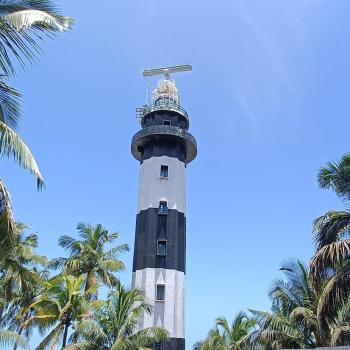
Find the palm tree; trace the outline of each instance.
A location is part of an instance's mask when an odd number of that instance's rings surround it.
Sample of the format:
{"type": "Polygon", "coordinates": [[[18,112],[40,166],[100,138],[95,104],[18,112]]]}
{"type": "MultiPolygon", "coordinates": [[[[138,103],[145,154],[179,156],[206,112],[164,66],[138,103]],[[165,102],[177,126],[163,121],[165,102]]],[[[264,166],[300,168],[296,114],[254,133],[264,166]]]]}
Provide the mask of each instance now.
{"type": "Polygon", "coordinates": [[[40,255],[36,254],[35,249],[38,245],[38,238],[36,234],[24,235],[24,231],[28,226],[21,224],[16,224],[16,233],[13,244],[5,244],[7,250],[2,252],[0,259],[0,328],[4,320],[4,312],[6,311],[11,314],[21,304],[21,300],[25,299],[31,292],[32,287],[40,283],[41,279],[39,275],[33,268],[38,265],[45,265],[47,261],[45,257],[40,255]]]}
{"type": "Polygon", "coordinates": [[[215,322],[215,326],[208,334],[207,338],[202,342],[197,343],[194,347],[195,350],[246,350],[250,345],[250,338],[252,333],[255,329],[257,322],[253,319],[249,318],[244,312],[240,312],[235,317],[231,325],[229,323],[226,318],[218,318],[215,322]]]}
{"type": "Polygon", "coordinates": [[[350,199],[350,153],[348,153],[343,155],[341,159],[337,162],[328,162],[325,166],[320,169],[318,176],[318,182],[320,187],[324,189],[331,189],[341,198],[348,200],[350,199]]]}
{"type": "MultiPolygon", "coordinates": [[[[46,348],[50,345],[52,349],[56,349],[62,338],[61,348],[64,349],[68,341],[69,330],[71,327],[78,328],[80,322],[91,315],[92,303],[87,301],[86,298],[88,292],[83,290],[84,276],[76,277],[69,275],[56,277],[45,283],[45,291],[29,306],[34,310],[34,314],[23,324],[25,328],[37,326],[43,336],[48,330],[50,331],[36,348],[37,350],[46,348]]],[[[95,307],[99,302],[94,302],[95,307]]]]}
{"type": "Polygon", "coordinates": [[[346,345],[350,344],[350,337],[346,327],[349,316],[348,312],[349,307],[338,310],[336,319],[331,323],[325,325],[321,323],[317,316],[317,311],[323,302],[323,291],[318,292],[314,288],[312,283],[310,274],[305,264],[299,261],[291,260],[282,265],[281,271],[285,274],[286,279],[279,279],[274,282],[269,293],[272,303],[272,312],[267,312],[251,310],[260,328],[251,338],[253,344],[258,345],[263,349],[306,348],[312,349],[323,346],[346,345]]]}
{"type": "MultiPolygon", "coordinates": [[[[336,319],[339,311],[343,307],[350,301],[350,241],[348,238],[350,231],[350,210],[344,210],[342,211],[330,211],[314,221],[314,233],[316,245],[316,252],[310,263],[310,270],[313,284],[317,290],[324,290],[321,302],[317,311],[317,316],[319,320],[324,328],[336,319]]],[[[318,180],[321,188],[330,188],[342,199],[346,201],[350,200],[350,154],[346,154],[337,162],[330,162],[324,167],[320,169],[318,180]]]]}
{"type": "Polygon", "coordinates": [[[168,335],[165,330],[156,327],[139,330],[139,325],[144,313],[151,313],[151,307],[146,303],[142,292],[134,289],[128,290],[119,284],[116,290],[110,292],[108,298],[101,308],[97,310],[94,316],[94,320],[86,320],[80,323],[76,329],[77,334],[80,341],[67,347],[65,350],[76,350],[80,349],[97,350],[149,350],[153,349],[153,344],[158,342],[165,341],[168,335]]]}
{"type": "MultiPolygon", "coordinates": [[[[47,270],[43,270],[39,272],[35,271],[38,275],[38,281],[30,285],[26,289],[22,291],[13,298],[11,305],[11,312],[9,313],[8,330],[16,331],[18,335],[25,339],[29,340],[33,332],[33,328],[29,327],[25,328],[24,324],[30,317],[34,315],[34,311],[31,307],[35,300],[37,296],[42,294],[45,290],[44,286],[44,282],[48,280],[49,275],[47,270]]],[[[13,350],[17,350],[20,345],[19,341],[16,341],[14,345],[13,350]]]]}
{"type": "Polygon", "coordinates": [[[93,226],[84,223],[80,223],[76,226],[81,239],[79,240],[65,234],[59,238],[59,245],[65,249],[70,254],[69,258],[57,258],[52,260],[49,265],[54,268],[64,267],[64,273],[69,273],[76,276],[85,275],[85,289],[86,291],[97,285],[98,281],[109,287],[117,286],[118,280],[113,273],[123,270],[125,267],[123,262],[119,260],[120,254],[129,250],[128,245],[125,244],[116,246],[106,251],[106,245],[111,244],[119,238],[119,232],[114,232],[110,233],[100,224],[93,226]]]}
{"type": "Polygon", "coordinates": [[[251,311],[261,328],[252,337],[253,343],[258,344],[267,349],[298,348],[314,348],[321,344],[318,341],[318,326],[316,318],[316,313],[318,298],[311,285],[308,270],[305,264],[299,261],[290,260],[283,264],[280,270],[285,274],[286,279],[279,279],[274,282],[269,292],[269,295],[272,301],[272,308],[271,312],[252,310],[251,311]]]}
{"type": "Polygon", "coordinates": [[[72,21],[68,18],[60,15],[53,1],[49,0],[3,0],[0,4],[0,156],[12,157],[19,165],[33,173],[37,180],[37,184],[39,188],[44,184],[42,176],[33,155],[25,142],[15,131],[21,113],[20,106],[21,94],[13,88],[8,86],[6,80],[13,77],[16,72],[16,67],[13,61],[17,61],[23,68],[28,63],[32,63],[36,61],[39,55],[43,53],[39,43],[42,39],[42,34],[52,35],[59,31],[63,31],[68,30],[71,26],[72,21]]]}

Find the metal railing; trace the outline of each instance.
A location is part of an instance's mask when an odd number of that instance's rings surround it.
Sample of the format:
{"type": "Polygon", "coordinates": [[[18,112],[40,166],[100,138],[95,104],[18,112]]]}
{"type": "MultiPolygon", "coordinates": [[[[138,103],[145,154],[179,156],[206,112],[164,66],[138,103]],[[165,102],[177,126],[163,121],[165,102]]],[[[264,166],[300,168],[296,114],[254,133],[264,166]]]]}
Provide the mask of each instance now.
{"type": "Polygon", "coordinates": [[[172,101],[168,99],[161,99],[163,100],[159,100],[151,105],[145,105],[136,109],[136,115],[140,122],[144,116],[152,112],[156,111],[167,110],[174,111],[178,112],[187,118],[188,118],[188,114],[186,110],[178,104],[177,104],[172,101]]]}

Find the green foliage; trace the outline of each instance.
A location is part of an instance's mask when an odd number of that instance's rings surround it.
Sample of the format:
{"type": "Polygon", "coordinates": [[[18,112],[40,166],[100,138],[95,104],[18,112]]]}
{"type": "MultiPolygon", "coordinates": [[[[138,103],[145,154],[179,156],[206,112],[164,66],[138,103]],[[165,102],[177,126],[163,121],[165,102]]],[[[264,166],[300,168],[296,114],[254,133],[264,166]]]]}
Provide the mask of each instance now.
{"type": "MultiPolygon", "coordinates": [[[[345,307],[349,303],[350,295],[350,256],[349,252],[350,244],[349,236],[350,232],[350,213],[347,209],[342,211],[330,211],[314,221],[314,234],[316,246],[316,252],[310,263],[310,270],[313,284],[316,289],[323,290],[320,304],[317,311],[317,317],[323,328],[325,328],[336,321],[340,310],[345,307]]],[[[321,188],[331,188],[341,199],[350,200],[350,154],[346,154],[337,162],[331,162],[321,169],[319,173],[319,183],[321,188]]],[[[348,324],[345,324],[341,331],[337,331],[342,338],[346,337],[348,324]]]]}
{"type": "MultiPolygon", "coordinates": [[[[99,350],[122,350],[127,349],[132,350],[145,349],[151,349],[153,343],[165,340],[168,334],[165,330],[156,327],[139,330],[138,325],[142,317],[143,313],[151,313],[151,307],[145,301],[143,292],[136,290],[128,290],[119,284],[117,289],[110,292],[108,297],[101,307],[96,310],[95,318],[86,320],[77,327],[76,331],[78,335],[80,349],[99,350]]],[[[72,350],[77,349],[77,343],[71,346],[67,346],[67,350],[72,350]]]]}
{"type": "Polygon", "coordinates": [[[213,329],[209,331],[207,338],[202,342],[197,343],[194,347],[195,350],[242,350],[250,348],[250,336],[256,329],[257,323],[255,319],[248,317],[244,312],[240,312],[235,317],[231,325],[229,323],[225,318],[217,318],[213,329]]]}
{"type": "Polygon", "coordinates": [[[86,300],[86,296],[87,292],[83,290],[84,276],[75,277],[70,275],[62,275],[44,282],[44,289],[41,295],[38,296],[30,306],[34,313],[28,320],[24,322],[24,328],[36,326],[41,334],[43,335],[49,332],[43,339],[36,349],[44,349],[50,345],[53,350],[62,339],[62,349],[66,346],[69,327],[78,327],[80,322],[86,317],[89,317],[93,308],[92,303],[86,300]]]}
{"type": "MultiPolygon", "coordinates": [[[[40,332],[42,339],[36,348],[37,350],[62,348],[67,349],[146,349],[156,342],[167,339],[167,332],[158,328],[138,330],[138,325],[144,312],[151,313],[151,307],[145,302],[143,292],[136,290],[127,290],[119,284],[115,273],[125,267],[119,259],[120,254],[128,250],[126,245],[115,246],[107,250],[105,245],[116,242],[120,235],[115,232],[110,233],[101,225],[92,226],[87,224],[78,224],[79,240],[69,236],[62,236],[59,241],[60,245],[68,251],[69,257],[56,259],[60,264],[47,263],[47,259],[35,253],[39,241],[35,234],[24,235],[24,231],[29,227],[17,223],[11,236],[7,235],[7,244],[3,243],[0,258],[0,344],[13,344],[15,349],[27,346],[27,341],[35,329],[40,332]],[[107,300],[97,300],[97,292],[100,287],[99,280],[105,284],[110,290],[107,300]],[[57,275],[50,278],[46,268],[53,265],[62,267],[57,275]]],[[[4,200],[4,209],[9,204],[4,200]]]]}
{"type": "Polygon", "coordinates": [[[37,186],[40,190],[44,185],[44,181],[34,157],[28,146],[22,138],[16,133],[14,128],[16,127],[21,115],[21,110],[20,105],[21,99],[21,95],[18,91],[7,84],[7,79],[13,77],[16,72],[16,62],[24,68],[29,63],[37,62],[38,56],[44,53],[40,45],[43,39],[43,34],[50,35],[71,29],[72,19],[60,15],[54,2],[49,0],[19,0],[15,1],[3,0],[0,3],[0,156],[11,158],[22,167],[32,173],[37,178],[37,186]]]}
{"type": "Polygon", "coordinates": [[[118,280],[113,273],[123,270],[125,267],[123,262],[119,258],[120,254],[130,250],[127,245],[117,245],[113,244],[113,248],[107,250],[107,245],[115,242],[119,237],[119,232],[114,232],[110,233],[101,225],[92,226],[84,223],[79,223],[77,227],[80,239],[78,240],[70,236],[64,235],[59,238],[59,245],[65,249],[69,254],[69,258],[56,258],[51,261],[49,266],[53,268],[63,268],[63,273],[69,273],[76,276],[85,275],[85,289],[88,290],[99,282],[111,288],[117,286],[118,280]]]}
{"type": "Polygon", "coordinates": [[[343,155],[341,159],[337,162],[328,162],[325,167],[321,168],[318,175],[318,181],[321,188],[331,189],[341,198],[348,200],[350,199],[350,153],[346,153],[348,154],[343,155]]]}

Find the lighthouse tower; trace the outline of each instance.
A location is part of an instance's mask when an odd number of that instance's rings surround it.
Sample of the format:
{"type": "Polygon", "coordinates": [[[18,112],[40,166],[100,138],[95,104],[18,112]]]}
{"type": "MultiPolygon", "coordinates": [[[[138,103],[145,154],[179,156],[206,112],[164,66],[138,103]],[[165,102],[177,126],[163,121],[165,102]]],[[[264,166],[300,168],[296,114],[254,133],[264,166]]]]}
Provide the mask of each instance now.
{"type": "Polygon", "coordinates": [[[145,300],[153,306],[153,315],[144,314],[140,325],[141,329],[154,326],[163,328],[169,332],[169,340],[161,344],[155,344],[155,349],[166,350],[185,350],[185,313],[186,233],[186,166],[197,156],[197,147],[195,138],[188,132],[189,126],[189,120],[187,112],[180,104],[180,97],[174,81],[170,78],[170,74],[183,71],[191,70],[191,66],[185,65],[144,71],[144,76],[164,75],[153,93],[152,103],[137,109],[140,122],[142,129],[133,136],[131,148],[132,154],[141,163],[133,267],[133,287],[145,291],[145,300]]]}

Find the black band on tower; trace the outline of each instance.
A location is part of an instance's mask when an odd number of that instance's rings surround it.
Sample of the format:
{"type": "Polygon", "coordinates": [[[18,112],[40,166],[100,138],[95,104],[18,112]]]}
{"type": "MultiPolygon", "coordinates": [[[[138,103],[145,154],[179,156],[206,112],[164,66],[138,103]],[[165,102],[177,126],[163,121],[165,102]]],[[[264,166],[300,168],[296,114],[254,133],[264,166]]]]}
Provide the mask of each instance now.
{"type": "Polygon", "coordinates": [[[154,155],[157,156],[166,155],[170,154],[170,156],[175,157],[183,161],[187,164],[191,162],[197,155],[197,144],[195,138],[190,133],[185,130],[175,126],[161,125],[155,125],[144,128],[135,134],[132,140],[131,150],[133,155],[137,160],[142,161],[151,157],[154,155]],[[153,154],[153,150],[156,152],[153,154]]]}
{"type": "Polygon", "coordinates": [[[181,338],[170,338],[166,340],[163,345],[163,349],[170,350],[185,350],[185,339],[181,338]]]}
{"type": "Polygon", "coordinates": [[[162,215],[158,214],[158,208],[150,208],[146,210],[143,210],[137,215],[134,253],[133,272],[147,268],[163,268],[185,272],[186,240],[186,221],[184,213],[169,209],[167,215],[162,215]],[[160,246],[165,241],[165,256],[164,253],[164,247],[160,246]]]}

